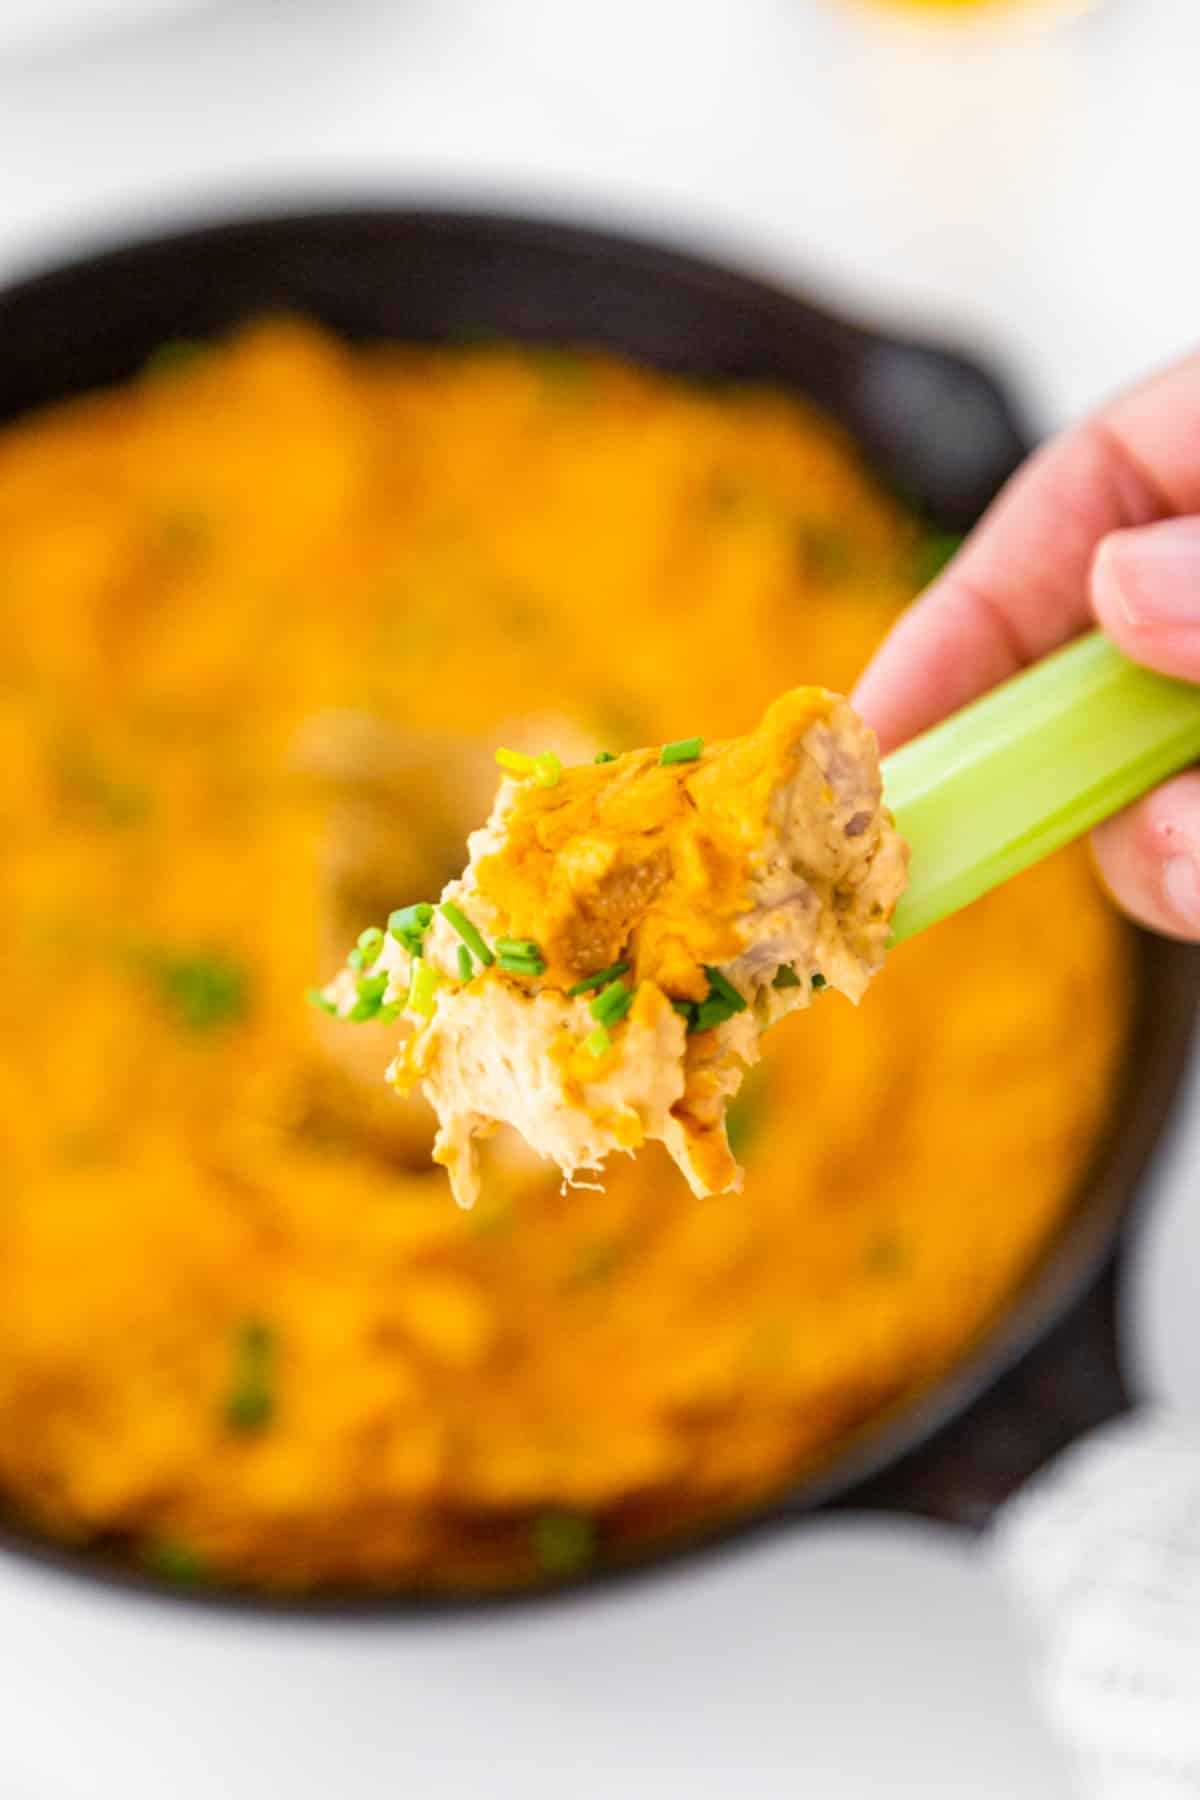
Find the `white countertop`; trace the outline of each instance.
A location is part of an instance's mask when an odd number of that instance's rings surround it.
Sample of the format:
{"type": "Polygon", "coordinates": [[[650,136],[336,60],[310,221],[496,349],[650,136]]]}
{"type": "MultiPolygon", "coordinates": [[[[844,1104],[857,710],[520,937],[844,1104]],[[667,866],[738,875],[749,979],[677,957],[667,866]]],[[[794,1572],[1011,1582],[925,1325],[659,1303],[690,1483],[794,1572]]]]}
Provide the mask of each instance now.
{"type": "MultiPolygon", "coordinates": [[[[52,0],[22,1],[0,33],[0,281],[92,240],[215,211],[367,195],[481,198],[661,232],[992,353],[1047,427],[1200,338],[1200,247],[1194,187],[1200,160],[1200,9],[1195,0],[1107,0],[1075,27],[968,50],[852,24],[831,0],[610,0],[604,7],[554,0],[249,0],[176,9],[168,0],[119,0],[111,27],[51,43],[43,30],[52,0]]],[[[303,1631],[111,1598],[18,1565],[0,1564],[0,1791],[19,1800],[85,1795],[388,1796],[414,1784],[427,1796],[658,1794],[1042,1796],[1064,1793],[1065,1773],[1032,1707],[1015,1628],[989,1570],[951,1533],[840,1518],[669,1580],[622,1589],[587,1609],[553,1609],[471,1625],[303,1631]]],[[[1154,1222],[1130,1284],[1130,1360],[1145,1388],[1200,1410],[1200,1182],[1200,1092],[1194,1092],[1160,1172],[1154,1222]]],[[[106,0],[70,0],[70,11],[99,14],[106,0]]]]}
{"type": "Polygon", "coordinates": [[[197,6],[176,20],[166,0],[161,24],[93,36],[57,53],[0,55],[0,273],[76,241],[79,231],[155,224],[178,213],[324,193],[483,194],[639,224],[737,254],[884,311],[988,345],[1017,371],[1047,423],[1077,410],[1148,364],[1173,355],[1196,338],[1199,253],[1189,172],[1196,164],[1200,13],[1192,0],[1100,0],[1094,15],[1068,28],[970,49],[851,24],[835,0],[510,0],[246,0],[197,6]]]}

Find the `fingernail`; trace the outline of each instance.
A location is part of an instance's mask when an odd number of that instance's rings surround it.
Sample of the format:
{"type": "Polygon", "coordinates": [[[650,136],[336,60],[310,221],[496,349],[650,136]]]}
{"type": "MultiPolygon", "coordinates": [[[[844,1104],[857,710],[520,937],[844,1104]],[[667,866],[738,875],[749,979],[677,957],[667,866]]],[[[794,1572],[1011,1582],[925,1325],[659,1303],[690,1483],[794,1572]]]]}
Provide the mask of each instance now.
{"type": "Polygon", "coordinates": [[[1200,520],[1185,519],[1114,533],[1101,546],[1096,558],[1093,580],[1102,597],[1113,600],[1133,626],[1172,628],[1200,625],[1200,520]]]}
{"type": "Polygon", "coordinates": [[[1167,904],[1182,924],[1194,929],[1200,928],[1200,856],[1193,854],[1177,854],[1166,861],[1163,870],[1163,889],[1167,904]]]}

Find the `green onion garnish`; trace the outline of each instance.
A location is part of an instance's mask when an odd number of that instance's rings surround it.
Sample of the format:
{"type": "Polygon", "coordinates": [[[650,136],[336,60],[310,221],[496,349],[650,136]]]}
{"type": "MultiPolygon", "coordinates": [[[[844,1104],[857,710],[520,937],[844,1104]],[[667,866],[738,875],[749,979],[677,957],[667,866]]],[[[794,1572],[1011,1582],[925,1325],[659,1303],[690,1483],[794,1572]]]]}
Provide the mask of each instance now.
{"type": "Polygon", "coordinates": [[[475,925],[453,902],[443,902],[439,909],[442,915],[463,940],[465,945],[469,948],[484,966],[490,966],[494,960],[493,953],[475,925]]]}
{"type": "Polygon", "coordinates": [[[557,785],[561,776],[561,761],[555,753],[550,751],[541,753],[534,758],[534,777],[538,785],[544,788],[551,788],[557,785]]]}
{"type": "Polygon", "coordinates": [[[778,969],[771,985],[777,990],[792,989],[801,986],[800,978],[793,967],[789,965],[783,965],[778,969]]]}
{"type": "Polygon", "coordinates": [[[160,344],[146,357],[141,370],[141,376],[155,380],[165,375],[172,376],[196,364],[209,354],[212,346],[201,340],[180,337],[166,340],[160,344]]]}
{"type": "Polygon", "coordinates": [[[329,1016],[337,1016],[337,1003],[320,988],[311,987],[305,991],[305,1001],[317,1010],[329,1016]]]}
{"type": "Polygon", "coordinates": [[[919,589],[929,586],[955,556],[965,540],[961,534],[934,532],[920,540],[916,547],[914,563],[914,577],[919,589]]]}
{"type": "Polygon", "coordinates": [[[539,1567],[547,1575],[563,1577],[579,1573],[595,1560],[597,1547],[595,1526],[586,1517],[565,1511],[548,1511],[538,1516],[532,1527],[532,1548],[539,1567]]]}
{"type": "Polygon", "coordinates": [[[363,951],[356,944],[347,955],[347,966],[354,972],[361,972],[367,965],[367,959],[363,951]]]}
{"type": "Polygon", "coordinates": [[[381,999],[377,996],[359,998],[345,1016],[348,1021],[354,1023],[370,1022],[376,1020],[382,1009],[381,999]]]}
{"type": "Polygon", "coordinates": [[[256,1435],[269,1424],[274,1409],[272,1396],[265,1382],[258,1380],[247,1380],[230,1394],[225,1411],[226,1423],[230,1429],[242,1435],[256,1435]]]}
{"type": "Polygon", "coordinates": [[[404,1009],[404,1001],[394,1000],[380,1006],[375,1018],[379,1023],[389,1023],[398,1018],[404,1009]]]}
{"type": "Polygon", "coordinates": [[[544,974],[545,964],[541,957],[520,956],[505,952],[499,952],[497,962],[502,971],[527,977],[537,978],[544,974]]]}
{"type": "Polygon", "coordinates": [[[690,762],[698,759],[703,749],[704,740],[700,735],[682,740],[678,740],[664,745],[660,751],[659,764],[665,766],[690,762]]]}
{"type": "MultiPolygon", "coordinates": [[[[697,1006],[693,1002],[688,1024],[689,1034],[711,1029],[746,1009],[747,1001],[719,970],[709,965],[703,965],[709,981],[709,991],[704,1001],[697,1006]]],[[[684,1003],[679,1003],[676,1009],[682,1011],[684,1003]]]]}
{"type": "Polygon", "coordinates": [[[506,936],[496,939],[496,950],[500,954],[537,960],[543,958],[540,946],[533,940],[512,938],[506,936]]]}
{"type": "Polygon", "coordinates": [[[470,951],[464,943],[457,946],[457,960],[459,975],[462,982],[466,983],[471,980],[474,969],[474,962],[470,951]]]}
{"type": "Polygon", "coordinates": [[[495,750],[495,763],[508,772],[521,775],[527,775],[535,773],[536,761],[534,756],[504,747],[495,750]]]}
{"type": "Polygon", "coordinates": [[[617,760],[616,755],[606,750],[602,750],[596,755],[594,760],[597,765],[607,764],[617,760]]]}
{"type": "Polygon", "coordinates": [[[630,965],[628,961],[620,961],[585,978],[568,989],[567,993],[569,997],[577,997],[586,993],[595,991],[628,972],[630,965]]]}
{"type": "Polygon", "coordinates": [[[827,986],[827,981],[825,976],[819,972],[814,972],[811,977],[811,987],[813,991],[819,991],[823,989],[827,986]]]}
{"type": "Polygon", "coordinates": [[[415,957],[420,955],[425,934],[433,918],[433,908],[430,903],[421,902],[393,911],[388,919],[388,933],[415,957]]]}
{"type": "Polygon", "coordinates": [[[411,983],[406,1003],[407,1009],[431,1018],[436,1010],[435,994],[443,979],[440,973],[435,967],[418,957],[414,961],[411,983]]]}
{"type": "Polygon", "coordinates": [[[250,976],[242,964],[219,952],[194,954],[152,950],[146,954],[145,965],[157,988],[160,999],[179,1023],[198,1033],[237,1023],[249,1010],[251,995],[250,976]]]}
{"type": "Polygon", "coordinates": [[[394,936],[404,931],[416,929],[423,931],[431,924],[433,916],[433,908],[430,903],[422,902],[413,904],[393,912],[389,917],[388,927],[394,936]]]}
{"type": "Polygon", "coordinates": [[[695,1022],[698,1011],[698,1004],[689,1000],[673,999],[670,1004],[676,1012],[685,1019],[689,1033],[695,1029],[695,1022]]]}
{"type": "Polygon", "coordinates": [[[149,1542],[143,1549],[142,1558],[148,1572],[161,1579],[182,1585],[201,1585],[213,1579],[212,1567],[202,1553],[180,1540],[161,1539],[149,1542]]]}
{"type": "Polygon", "coordinates": [[[371,927],[364,930],[359,936],[357,942],[357,947],[362,953],[367,962],[373,962],[378,956],[383,947],[384,941],[384,932],[377,927],[371,927]]]}
{"type": "Polygon", "coordinates": [[[633,1003],[633,991],[622,980],[615,980],[607,986],[590,1002],[589,1009],[592,1016],[602,1025],[613,1026],[625,1017],[633,1003]]]}
{"type": "Polygon", "coordinates": [[[585,1040],[585,1045],[594,1058],[598,1058],[607,1052],[611,1047],[611,1039],[608,1031],[602,1023],[592,1029],[585,1040]]]}
{"type": "Polygon", "coordinates": [[[739,1013],[747,1008],[747,1001],[719,969],[705,964],[704,971],[710,983],[709,1000],[720,998],[730,1009],[732,1013],[739,1013]]]}
{"type": "Polygon", "coordinates": [[[359,1000],[381,1001],[386,990],[390,979],[386,970],[376,974],[359,976],[356,983],[356,993],[359,1000]]]}
{"type": "Polygon", "coordinates": [[[263,1430],[270,1422],[275,1410],[274,1384],[275,1336],[269,1327],[257,1321],[247,1321],[238,1331],[235,1346],[233,1379],[225,1403],[224,1411],[225,1423],[229,1429],[243,1435],[253,1435],[263,1430]]]}

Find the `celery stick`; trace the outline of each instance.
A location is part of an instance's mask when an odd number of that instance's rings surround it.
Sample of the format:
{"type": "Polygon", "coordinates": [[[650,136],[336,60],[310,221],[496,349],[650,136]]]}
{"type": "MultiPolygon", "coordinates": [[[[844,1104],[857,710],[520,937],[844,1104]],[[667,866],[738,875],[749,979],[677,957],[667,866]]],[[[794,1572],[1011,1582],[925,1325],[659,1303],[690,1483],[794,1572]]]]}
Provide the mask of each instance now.
{"type": "Polygon", "coordinates": [[[885,797],[912,852],[909,885],[894,914],[893,944],[936,922],[1079,836],[1200,756],[1200,688],[1153,674],[1130,663],[1101,635],[1092,633],[1019,675],[889,756],[883,766],[885,797]]]}

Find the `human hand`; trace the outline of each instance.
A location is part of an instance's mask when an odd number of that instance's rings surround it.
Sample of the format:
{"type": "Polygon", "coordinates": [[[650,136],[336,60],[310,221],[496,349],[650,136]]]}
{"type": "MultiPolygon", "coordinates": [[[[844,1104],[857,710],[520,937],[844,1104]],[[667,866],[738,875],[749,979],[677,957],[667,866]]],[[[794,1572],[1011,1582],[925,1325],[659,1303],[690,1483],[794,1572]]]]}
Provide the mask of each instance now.
{"type": "MultiPolygon", "coordinates": [[[[1040,450],[1015,476],[951,563],[890,633],[857,686],[853,704],[877,732],[885,753],[1097,622],[1128,657],[1168,675],[1200,683],[1200,354],[1153,378],[1040,450]]],[[[1100,873],[1118,902],[1139,921],[1171,936],[1200,939],[1200,769],[1180,775],[1096,830],[1092,840],[1100,873]]]]}

